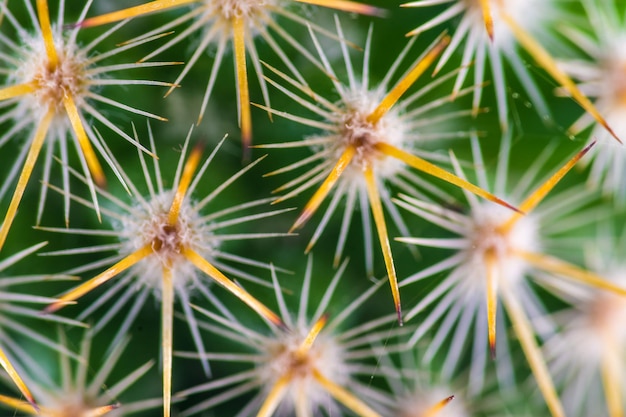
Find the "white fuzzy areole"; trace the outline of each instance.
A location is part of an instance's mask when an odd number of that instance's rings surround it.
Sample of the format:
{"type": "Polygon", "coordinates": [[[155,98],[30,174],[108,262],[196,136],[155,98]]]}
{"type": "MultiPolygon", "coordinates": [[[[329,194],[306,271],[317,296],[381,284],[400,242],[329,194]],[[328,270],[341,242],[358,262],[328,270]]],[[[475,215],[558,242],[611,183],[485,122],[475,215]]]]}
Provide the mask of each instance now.
{"type": "MultiPolygon", "coordinates": [[[[547,10],[553,0],[489,0],[491,16],[493,21],[493,43],[500,50],[513,48],[516,42],[515,38],[508,26],[501,17],[501,13],[505,13],[514,19],[516,23],[526,30],[532,33],[544,23],[547,10]]],[[[466,15],[471,21],[474,28],[478,29],[485,34],[484,41],[491,42],[487,37],[483,12],[480,0],[462,0],[466,5],[466,15]]]]}
{"type": "Polygon", "coordinates": [[[611,40],[610,45],[606,45],[598,63],[598,71],[594,76],[595,80],[589,79],[585,81],[596,81],[598,85],[597,91],[590,91],[590,95],[600,98],[605,104],[609,111],[617,108],[626,113],[626,32],[621,32],[611,40]]]}
{"type": "Polygon", "coordinates": [[[133,273],[138,279],[137,285],[147,286],[153,289],[155,293],[160,294],[163,268],[170,268],[175,288],[183,289],[192,285],[193,279],[198,273],[197,268],[182,255],[181,248],[186,247],[191,248],[206,258],[217,246],[217,241],[212,238],[212,234],[204,230],[206,226],[186,198],[182,203],[175,228],[168,224],[168,217],[174,191],[168,191],[156,196],[148,203],[151,208],[147,211],[143,205],[135,207],[136,211],[142,211],[140,216],[132,214],[125,216],[120,223],[121,231],[120,235],[126,238],[123,244],[122,255],[126,256],[149,244],[153,248],[153,253],[132,267],[133,273]]]}
{"type": "Polygon", "coordinates": [[[344,99],[345,109],[337,118],[337,123],[340,129],[335,142],[330,145],[334,151],[333,158],[338,159],[348,146],[355,146],[357,152],[350,164],[344,172],[344,178],[349,181],[363,182],[363,170],[368,163],[372,166],[377,177],[385,179],[392,177],[404,168],[404,163],[394,158],[389,157],[376,150],[373,146],[377,143],[386,143],[405,150],[406,134],[403,123],[394,107],[383,115],[378,122],[374,124],[368,121],[367,117],[374,111],[384,97],[377,92],[360,92],[344,99]]]}
{"type": "MultiPolygon", "coordinates": [[[[626,343],[626,328],[623,323],[626,323],[626,299],[622,296],[606,291],[600,290],[594,290],[591,298],[584,303],[582,309],[583,314],[581,330],[586,334],[586,356],[598,361],[601,361],[605,354],[607,345],[623,347],[626,343]]],[[[615,271],[608,277],[609,281],[623,286],[626,281],[626,268],[615,271]]]]}
{"type": "Polygon", "coordinates": [[[96,402],[96,399],[88,400],[83,392],[65,392],[62,398],[56,398],[56,404],[51,408],[47,407],[36,415],[43,417],[56,417],[60,416],[67,417],[90,417],[94,415],[94,410],[100,406],[92,404],[96,402]],[[50,412],[46,412],[49,408],[50,412]]]}
{"type": "Polygon", "coordinates": [[[517,250],[527,252],[540,252],[540,243],[537,222],[532,215],[520,217],[508,233],[503,234],[499,229],[513,214],[512,210],[493,204],[480,204],[478,209],[473,210],[471,216],[472,222],[468,228],[467,238],[469,242],[469,246],[466,250],[470,270],[478,272],[467,276],[474,281],[470,285],[476,290],[483,294],[485,289],[486,263],[487,253],[491,252],[495,257],[496,265],[502,275],[498,285],[514,288],[524,277],[528,268],[527,263],[513,252],[517,250]]]}
{"type": "MultiPolygon", "coordinates": [[[[556,367],[560,369],[560,377],[571,378],[571,369],[575,369],[578,378],[588,378],[601,368],[609,351],[621,356],[626,342],[626,298],[600,289],[588,289],[584,300],[577,303],[577,308],[566,311],[561,317],[561,322],[564,327],[562,332],[555,334],[549,345],[549,352],[556,367]]],[[[623,286],[626,281],[626,268],[616,269],[612,274],[606,276],[612,283],[623,286]]]]}
{"type": "Polygon", "coordinates": [[[276,0],[271,0],[209,0],[205,3],[210,9],[214,10],[216,15],[218,14],[225,20],[235,17],[243,17],[245,18],[257,15],[268,7],[276,5],[276,0]]]}
{"type": "Polygon", "coordinates": [[[10,80],[13,84],[20,84],[35,83],[35,92],[19,97],[18,113],[31,118],[33,114],[42,116],[51,108],[56,112],[55,123],[68,124],[63,100],[66,95],[71,95],[78,108],[82,105],[88,84],[91,78],[87,73],[87,58],[75,44],[68,44],[54,30],[55,44],[58,61],[55,66],[51,67],[44,42],[40,35],[25,40],[26,47],[20,60],[21,61],[10,80]]]}
{"type": "Polygon", "coordinates": [[[296,403],[300,398],[306,397],[310,405],[309,409],[313,410],[328,403],[330,396],[314,379],[313,374],[315,370],[338,385],[345,386],[349,379],[350,371],[346,365],[344,351],[331,335],[320,333],[308,351],[302,356],[298,355],[297,351],[310,330],[299,324],[292,332],[282,332],[264,347],[266,358],[257,370],[259,374],[259,380],[263,381],[266,389],[271,389],[277,380],[291,371],[292,378],[288,385],[287,392],[280,409],[291,416],[296,403]]]}
{"type": "Polygon", "coordinates": [[[205,20],[212,23],[205,28],[206,32],[212,31],[214,27],[219,28],[223,38],[230,39],[233,35],[233,24],[232,19],[235,17],[241,17],[244,21],[246,28],[252,36],[257,35],[260,30],[266,27],[270,12],[270,8],[275,7],[279,7],[277,0],[205,0],[204,6],[205,10],[200,19],[205,20]]]}

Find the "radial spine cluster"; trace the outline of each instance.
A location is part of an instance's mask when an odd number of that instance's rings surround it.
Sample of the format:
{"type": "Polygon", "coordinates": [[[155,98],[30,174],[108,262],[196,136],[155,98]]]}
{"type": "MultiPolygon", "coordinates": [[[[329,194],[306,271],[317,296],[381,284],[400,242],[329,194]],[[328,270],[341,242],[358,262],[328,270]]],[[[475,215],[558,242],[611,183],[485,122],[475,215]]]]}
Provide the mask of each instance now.
{"type": "Polygon", "coordinates": [[[187,416],[286,417],[623,417],[626,413],[626,149],[626,6],[622,0],[68,0],[0,0],[0,401],[1,415],[58,417],[187,416]]]}

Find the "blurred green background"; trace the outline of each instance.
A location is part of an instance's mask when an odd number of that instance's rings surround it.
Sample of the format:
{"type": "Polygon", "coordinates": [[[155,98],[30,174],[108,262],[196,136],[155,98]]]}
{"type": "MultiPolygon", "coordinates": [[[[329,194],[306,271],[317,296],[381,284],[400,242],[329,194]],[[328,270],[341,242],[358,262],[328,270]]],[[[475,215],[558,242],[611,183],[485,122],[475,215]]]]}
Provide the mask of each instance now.
{"type": "MultiPolygon", "coordinates": [[[[212,49],[202,56],[173,94],[163,99],[166,88],[145,86],[105,87],[100,93],[125,104],[166,117],[168,122],[151,121],[165,182],[172,181],[181,146],[191,125],[195,122],[215,53],[212,49]]],[[[566,129],[582,112],[570,99],[553,97],[554,82],[529,59],[525,60],[538,81],[554,113],[552,123],[544,124],[514,77],[507,72],[513,136],[511,177],[522,173],[547,144],[559,142],[549,167],[565,159],[581,148],[586,138],[567,138],[566,129]]],[[[193,197],[199,199],[242,167],[232,55],[229,47],[202,123],[194,128],[192,143],[204,142],[206,156],[226,133],[229,137],[193,197]]],[[[369,25],[373,26],[371,73],[372,86],[383,77],[407,41],[406,33],[441,10],[435,7],[428,9],[399,9],[400,1],[370,0],[366,3],[389,9],[387,18],[374,18],[338,13],[348,40],[363,46],[369,25]]],[[[158,299],[150,298],[131,328],[131,341],[109,379],[114,382],[150,359],[158,360],[150,372],[118,399],[121,403],[161,396],[160,351],[160,307],[158,299]]],[[[306,259],[303,252],[321,216],[321,210],[296,236],[225,244],[227,251],[294,271],[279,277],[289,304],[295,310],[306,259]]],[[[44,240],[49,242],[43,252],[106,243],[109,239],[46,232],[33,228],[42,167],[37,168],[32,177],[1,258],[44,240]]],[[[287,175],[265,178],[261,175],[310,155],[307,149],[253,149],[252,160],[266,154],[270,155],[235,183],[220,198],[219,207],[223,208],[270,195],[271,191],[291,178],[287,175]]],[[[354,216],[344,255],[351,260],[328,312],[332,317],[372,283],[364,267],[360,213],[354,216]]],[[[264,111],[252,107],[255,145],[298,140],[319,132],[275,116],[271,122],[264,111]]],[[[313,309],[334,273],[332,262],[341,216],[335,216],[314,249],[313,309]]],[[[100,258],[100,254],[79,256],[31,257],[9,269],[3,275],[59,273],[100,258]]],[[[460,131],[479,130],[487,169],[495,166],[500,138],[497,115],[492,111],[461,120],[460,131]]],[[[168,22],[189,10],[184,7],[131,21],[99,46],[99,53],[168,22]]],[[[416,259],[402,243],[391,242],[400,280],[448,255],[443,250],[423,249],[416,259]]],[[[143,186],[136,153],[130,144],[95,123],[126,173],[143,186]]],[[[286,51],[307,82],[330,101],[338,98],[326,76],[287,46],[286,51]]],[[[174,358],[173,392],[207,381],[197,360],[174,358]]],[[[389,289],[386,284],[348,326],[394,312],[389,289]]],[[[57,354],[20,335],[12,334],[19,344],[54,376],[59,374],[57,354]]],[[[104,106],[97,107],[124,132],[131,132],[131,123],[135,123],[142,143],[148,144],[145,119],[104,106]]],[[[116,72],[115,77],[174,81],[182,66],[172,66],[116,72]]],[[[95,372],[104,360],[108,343],[117,329],[115,320],[95,337],[89,366],[95,372]]],[[[334,31],[332,11],[296,3],[288,9],[323,27],[334,31]]],[[[106,229],[111,225],[99,224],[94,212],[72,203],[70,222],[72,228],[106,229]]],[[[63,201],[57,193],[50,192],[41,226],[63,227],[63,201]]],[[[438,277],[401,289],[405,312],[412,308],[435,284],[438,277]]],[[[286,232],[300,211],[296,210],[258,223],[249,232],[269,231],[286,232]]],[[[460,139],[428,144],[428,149],[446,156],[451,148],[460,159],[470,161],[469,141],[460,139]]],[[[187,61],[199,40],[198,32],[186,42],[163,53],[152,60],[165,61],[187,61]]],[[[245,322],[256,322],[249,309],[221,288],[215,288],[215,294],[245,322]]],[[[306,27],[277,16],[277,22],[309,50],[314,51],[306,27]]],[[[168,37],[129,50],[108,63],[134,62],[162,44],[168,37]]],[[[443,29],[455,30],[445,24],[420,36],[401,68],[401,72],[443,29]]],[[[174,348],[177,352],[194,350],[186,322],[175,320],[174,348]]],[[[414,236],[437,236],[442,230],[408,214],[405,218],[414,236]]],[[[54,296],[75,284],[64,282],[23,287],[23,292],[54,296]]],[[[22,137],[2,146],[2,179],[7,175],[10,158],[27,140],[28,130],[22,137]]],[[[92,16],[143,2],[96,0],[88,15],[92,16]]],[[[106,290],[100,287],[60,313],[72,318],[106,290]]],[[[340,80],[346,80],[338,43],[324,40],[340,80]]],[[[289,111],[295,107],[289,98],[269,85],[272,108],[289,111]]],[[[205,332],[206,350],[221,352],[239,348],[205,332]]],[[[244,282],[249,291],[275,309],[273,290],[244,282]]],[[[260,40],[256,45],[263,60],[285,71],[285,67],[269,47],[260,40]]],[[[240,401],[236,400],[201,415],[212,416],[234,416],[240,401]]],[[[34,330],[56,339],[57,328],[41,320],[27,320],[34,330]]],[[[84,1],[67,0],[65,23],[75,22],[84,1]]],[[[8,7],[26,27],[31,27],[20,0],[8,0],[8,7]]],[[[312,194],[311,190],[276,206],[302,208],[312,194]]],[[[82,329],[66,328],[69,349],[78,350],[82,329]]],[[[260,88],[250,67],[251,101],[262,104],[260,88]]],[[[570,173],[559,188],[585,181],[586,173],[581,170],[570,173]]],[[[80,31],[79,38],[82,45],[105,31],[105,27],[80,31]]],[[[384,263],[375,242],[375,278],[385,278],[384,263]]],[[[124,200],[127,196],[108,170],[109,190],[124,200]]],[[[211,365],[215,377],[231,374],[233,369],[217,362],[211,365]]],[[[453,206],[463,200],[458,189],[436,182],[460,200],[440,202],[453,206]]],[[[487,85],[484,92],[483,106],[490,109],[494,106],[493,91],[487,85]]],[[[173,410],[182,410],[199,401],[198,396],[173,405],[173,410]]],[[[449,108],[468,108],[471,98],[463,96],[449,108]]],[[[412,87],[411,92],[431,81],[430,70],[412,87]]],[[[86,187],[73,180],[73,191],[87,199],[86,187]]],[[[361,51],[351,50],[354,65],[361,73],[361,51]]],[[[451,90],[452,83],[446,83],[432,94],[446,95],[451,90]]],[[[443,72],[454,69],[460,58],[454,56],[443,72]]],[[[250,270],[269,282],[269,271],[250,270]]],[[[158,407],[141,415],[158,416],[163,412],[158,407]]],[[[4,21],[2,31],[14,39],[11,29],[4,21]]],[[[51,16],[56,16],[58,5],[50,2],[51,16]]],[[[4,213],[9,201],[5,196],[0,205],[4,213]]],[[[70,145],[71,162],[77,162],[75,151],[70,145]]],[[[518,345],[512,343],[515,356],[521,358],[518,345]]],[[[397,237],[399,232],[390,226],[390,237],[397,237]]],[[[58,164],[52,182],[58,184],[58,164]]],[[[7,384],[1,393],[13,392],[7,384]]],[[[384,386],[383,381],[373,380],[372,384],[384,386]]],[[[99,314],[87,321],[97,323],[99,314]]],[[[522,369],[521,380],[528,375],[522,369]]],[[[0,415],[14,415],[1,410],[0,415]]]]}

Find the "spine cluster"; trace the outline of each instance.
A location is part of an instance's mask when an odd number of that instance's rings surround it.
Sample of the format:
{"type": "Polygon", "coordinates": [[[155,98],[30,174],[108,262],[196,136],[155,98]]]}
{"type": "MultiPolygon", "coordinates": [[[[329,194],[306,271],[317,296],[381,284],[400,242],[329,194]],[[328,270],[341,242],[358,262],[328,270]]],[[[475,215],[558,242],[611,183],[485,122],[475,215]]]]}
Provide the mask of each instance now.
{"type": "Polygon", "coordinates": [[[54,417],[128,416],[357,416],[361,417],[624,416],[626,393],[626,228],[622,226],[626,199],[626,46],[626,5],[619,0],[361,0],[145,0],[134,2],[94,0],[0,0],[0,366],[3,378],[0,414],[54,417]]]}

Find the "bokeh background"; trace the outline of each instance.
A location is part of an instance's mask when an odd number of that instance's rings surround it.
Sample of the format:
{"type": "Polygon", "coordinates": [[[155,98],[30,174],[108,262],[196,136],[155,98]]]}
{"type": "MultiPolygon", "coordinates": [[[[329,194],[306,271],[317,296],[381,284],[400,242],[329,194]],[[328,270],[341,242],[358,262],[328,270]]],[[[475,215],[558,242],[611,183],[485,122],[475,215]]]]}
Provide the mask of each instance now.
{"type": "MultiPolygon", "coordinates": [[[[547,166],[555,167],[582,147],[588,137],[569,137],[567,127],[583,113],[572,99],[554,96],[556,85],[525,52],[520,52],[546,97],[553,114],[549,121],[538,115],[514,76],[507,72],[513,146],[510,177],[521,176],[544,147],[558,143],[547,166]]],[[[151,121],[165,181],[172,180],[182,144],[196,117],[214,57],[213,51],[205,53],[172,95],[163,99],[166,88],[141,86],[106,87],[107,95],[126,104],[166,117],[169,122],[151,121]]],[[[231,50],[227,51],[203,121],[193,130],[192,143],[204,142],[206,156],[226,133],[228,138],[195,194],[200,198],[242,167],[240,134],[237,126],[235,80],[231,50]]],[[[368,27],[373,26],[371,73],[372,85],[382,78],[408,40],[405,34],[443,9],[401,8],[398,0],[365,0],[369,3],[389,10],[388,17],[376,18],[338,13],[347,39],[364,46],[368,27]]],[[[150,299],[131,328],[131,341],[109,379],[114,382],[150,359],[158,361],[148,374],[118,399],[121,403],[161,396],[160,351],[160,307],[158,299],[150,299]]],[[[277,265],[294,273],[278,275],[288,302],[295,309],[306,262],[304,250],[322,214],[318,213],[296,236],[226,244],[228,251],[277,265]]],[[[41,168],[37,168],[31,180],[1,258],[44,240],[50,242],[40,253],[105,243],[107,239],[46,232],[34,227],[41,168]]],[[[225,191],[219,202],[222,208],[270,195],[272,190],[288,180],[288,175],[263,178],[263,174],[309,155],[308,149],[252,149],[252,160],[268,153],[268,157],[225,191]]],[[[353,299],[386,274],[381,254],[375,250],[374,275],[369,277],[364,265],[360,214],[354,217],[344,256],[351,258],[328,313],[333,317],[353,299]]],[[[315,134],[315,130],[275,116],[271,122],[264,111],[253,107],[254,144],[294,141],[315,134]]],[[[314,275],[311,300],[318,300],[335,272],[332,260],[341,217],[336,215],[314,249],[314,275]]],[[[458,132],[478,131],[487,167],[495,168],[501,134],[496,113],[488,110],[474,119],[469,116],[458,121],[458,132]]],[[[519,397],[502,402],[502,412],[520,416],[527,408],[547,416],[517,343],[511,343],[514,357],[518,359],[519,397]],[[529,394],[536,407],[525,404],[529,394]]],[[[60,273],[96,259],[97,255],[77,256],[32,256],[3,273],[11,275],[60,273]]],[[[98,50],[103,51],[172,20],[189,9],[185,7],[133,20],[103,42],[98,50]]],[[[417,258],[401,243],[391,242],[400,280],[444,257],[447,251],[423,248],[417,258]]],[[[310,85],[330,100],[338,99],[327,76],[286,45],[285,50],[310,85]]],[[[133,146],[102,128],[105,140],[128,175],[139,181],[142,175],[133,146]]],[[[173,392],[207,381],[197,360],[174,358],[173,392]]],[[[393,312],[391,293],[386,285],[346,325],[352,325],[393,312]]],[[[58,354],[20,335],[12,335],[30,355],[53,375],[59,375],[58,354]]],[[[427,149],[447,157],[450,150],[471,168],[469,140],[463,138],[426,144],[427,149]]],[[[146,119],[101,106],[106,116],[127,133],[135,123],[142,143],[147,143],[146,119]]],[[[182,67],[174,66],[122,71],[117,77],[174,81],[182,67]]],[[[95,336],[89,366],[95,371],[106,358],[108,343],[117,329],[116,320],[95,336]]],[[[333,12],[317,7],[295,4],[290,9],[320,26],[334,30],[333,12]]],[[[441,277],[436,277],[402,289],[402,300],[406,312],[424,297],[441,277]]],[[[50,192],[41,226],[63,227],[63,200],[57,193],[50,192]]],[[[444,30],[454,31],[455,19],[421,35],[401,68],[406,69],[408,64],[444,30]]],[[[69,223],[72,228],[101,228],[94,212],[73,203],[69,223]]],[[[164,52],[153,61],[187,61],[198,42],[198,33],[180,46],[164,52]]],[[[262,231],[286,232],[300,212],[296,210],[255,224],[262,231]]],[[[73,287],[74,283],[52,282],[21,287],[22,292],[53,296],[73,287]]],[[[277,22],[308,50],[315,51],[306,28],[278,16],[277,22]]],[[[252,313],[224,290],[214,287],[215,294],[245,322],[256,323],[252,313]]],[[[176,318],[174,333],[174,351],[189,351],[194,349],[186,323],[176,318]]],[[[408,214],[405,218],[414,236],[437,236],[442,230],[408,214]]],[[[96,0],[88,14],[92,16],[143,2],[138,1],[96,0]]],[[[598,198],[596,205],[604,208],[606,215],[601,221],[612,226],[623,221],[623,211],[607,199],[598,198]]],[[[114,59],[124,62],[134,62],[163,43],[158,40],[127,51],[114,59]]],[[[105,291],[99,288],[60,312],[63,316],[74,317],[105,291]]],[[[338,43],[324,38],[326,50],[342,80],[345,74],[338,43]]],[[[209,333],[204,333],[207,350],[222,351],[242,348],[209,333]]],[[[281,111],[296,108],[291,100],[270,86],[271,106],[281,111]]],[[[58,338],[58,327],[40,320],[26,320],[29,327],[52,338],[58,338]]],[[[439,203],[466,211],[460,191],[438,180],[432,180],[457,199],[439,203]]],[[[272,289],[245,283],[247,290],[276,309],[272,289]]],[[[241,402],[237,399],[204,414],[208,416],[234,416],[241,402]]],[[[256,44],[262,59],[284,71],[284,65],[261,40],[256,44]]],[[[573,170],[558,187],[562,189],[585,181],[588,173],[582,168],[573,170]]],[[[1,161],[8,161],[28,138],[24,136],[1,147],[1,161]]],[[[560,35],[556,24],[553,29],[563,57],[572,57],[580,53],[560,35]]],[[[64,328],[70,350],[79,350],[83,329],[64,328]]],[[[7,5],[23,24],[29,26],[22,0],[7,0],[7,5]]],[[[83,0],[66,0],[66,22],[76,21],[83,0]]],[[[312,193],[306,192],[277,206],[302,208],[312,193]]],[[[573,230],[572,239],[585,243],[595,236],[594,229],[573,230]]],[[[251,71],[249,79],[252,102],[263,103],[259,87],[251,71]]],[[[238,365],[212,364],[214,376],[230,375],[238,365]]],[[[106,29],[96,28],[80,31],[79,39],[83,45],[106,29]]],[[[494,109],[493,92],[489,84],[484,89],[483,107],[494,109]]],[[[463,96],[445,109],[469,108],[471,98],[463,96]]],[[[198,401],[198,396],[173,404],[174,414],[198,401]]],[[[111,175],[108,190],[125,199],[124,191],[111,175]]],[[[580,4],[570,0],[561,7],[581,17],[580,4]]],[[[450,81],[435,90],[432,95],[448,95],[453,86],[450,81]]],[[[411,92],[431,81],[431,69],[417,81],[411,92]]],[[[543,299],[556,310],[563,302],[541,292],[543,299]]],[[[487,387],[486,402],[498,404],[496,389],[487,387]]],[[[351,50],[356,69],[360,73],[361,51],[351,50]]],[[[87,197],[85,186],[74,180],[73,191],[87,197]]],[[[455,55],[442,72],[452,71],[461,59],[455,55]]],[[[423,367],[436,373],[440,365],[437,358],[423,367]]],[[[269,283],[269,271],[251,270],[269,283]]],[[[4,21],[0,28],[8,37],[15,35],[4,21]]],[[[9,163],[0,164],[0,178],[6,177],[9,163]]],[[[160,407],[138,415],[161,416],[160,407]]],[[[58,12],[56,1],[49,2],[53,17],[58,12]]],[[[385,382],[373,378],[371,383],[384,389],[385,382]]],[[[0,202],[3,213],[9,203],[7,198],[0,202]]],[[[5,384],[0,393],[12,392],[10,385],[5,384]]],[[[397,237],[399,232],[390,226],[391,237],[397,237]]],[[[0,415],[14,415],[13,411],[1,410],[0,415]]],[[[419,342],[416,355],[423,349],[425,342],[419,342]]],[[[500,337],[514,338],[510,331],[500,337]]],[[[87,321],[98,322],[98,314],[87,321]]],[[[78,162],[72,149],[71,160],[78,162]]]]}

